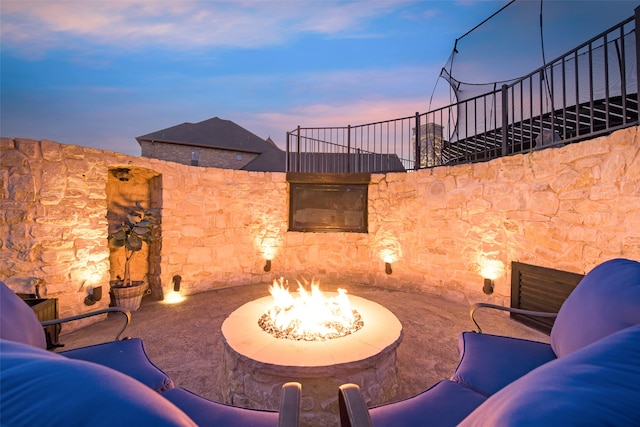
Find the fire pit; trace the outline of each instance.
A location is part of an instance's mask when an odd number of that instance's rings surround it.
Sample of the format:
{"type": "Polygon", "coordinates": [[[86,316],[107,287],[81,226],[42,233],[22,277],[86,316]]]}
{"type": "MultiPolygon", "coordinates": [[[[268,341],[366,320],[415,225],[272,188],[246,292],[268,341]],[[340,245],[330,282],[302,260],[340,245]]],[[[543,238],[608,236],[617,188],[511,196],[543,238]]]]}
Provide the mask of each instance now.
{"type": "MultiPolygon", "coordinates": [[[[224,357],[225,379],[222,389],[226,403],[244,407],[267,409],[278,409],[281,384],[290,381],[302,382],[302,425],[328,425],[335,424],[338,411],[338,386],[348,382],[360,384],[369,404],[377,404],[392,400],[397,392],[396,350],[402,339],[402,326],[393,313],[375,302],[351,295],[345,304],[346,291],[321,293],[330,312],[341,309],[348,314],[353,314],[354,324],[345,328],[349,333],[339,332],[340,336],[329,338],[310,338],[293,331],[297,329],[288,322],[284,329],[289,332],[273,332],[271,327],[264,328],[265,316],[276,311],[287,311],[283,303],[276,304],[277,298],[272,291],[272,295],[250,301],[231,313],[222,326],[225,349],[224,357]]],[[[303,304],[303,312],[316,311],[318,302],[303,304]]],[[[292,298],[305,298],[305,290],[300,290],[292,298]]],[[[317,294],[320,290],[312,288],[311,294],[317,294]]],[[[293,325],[299,325],[300,321],[294,320],[293,325]]]]}
{"type": "Polygon", "coordinates": [[[297,298],[289,292],[287,285],[281,277],[280,281],[275,281],[269,290],[273,298],[272,304],[266,313],[261,316],[258,323],[263,330],[278,338],[309,341],[324,341],[348,335],[361,329],[363,325],[362,318],[358,311],[352,308],[345,289],[338,289],[338,295],[330,297],[326,296],[320,291],[319,283],[311,282],[311,293],[299,282],[297,298]]]}

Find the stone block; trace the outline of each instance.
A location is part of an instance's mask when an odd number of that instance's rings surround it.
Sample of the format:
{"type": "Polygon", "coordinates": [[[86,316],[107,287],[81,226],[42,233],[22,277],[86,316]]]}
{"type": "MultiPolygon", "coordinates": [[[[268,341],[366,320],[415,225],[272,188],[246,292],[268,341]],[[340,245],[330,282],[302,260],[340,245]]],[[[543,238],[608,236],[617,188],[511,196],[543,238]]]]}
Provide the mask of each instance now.
{"type": "Polygon", "coordinates": [[[537,213],[550,216],[554,215],[558,212],[559,202],[557,195],[551,191],[538,191],[530,194],[529,198],[527,201],[527,208],[537,213]]]}
{"type": "Polygon", "coordinates": [[[62,149],[63,157],[67,159],[84,159],[84,149],[82,146],[70,145],[62,145],[62,149]]]}
{"type": "Polygon", "coordinates": [[[7,190],[11,196],[10,198],[15,202],[31,202],[35,201],[36,194],[34,177],[27,175],[16,175],[14,176],[9,176],[7,190]]]}
{"type": "Polygon", "coordinates": [[[42,261],[46,263],[66,263],[71,262],[76,260],[75,251],[66,249],[43,249],[40,255],[42,261]]]}
{"type": "Polygon", "coordinates": [[[53,162],[57,162],[62,160],[62,148],[63,146],[55,142],[47,140],[43,140],[41,143],[41,148],[43,159],[47,161],[53,162]]]}
{"type": "Polygon", "coordinates": [[[606,182],[614,183],[620,179],[624,174],[627,165],[628,151],[628,147],[614,148],[605,158],[604,156],[601,166],[601,172],[600,179],[606,182]]]}
{"type": "Polygon", "coordinates": [[[7,169],[14,168],[19,168],[23,169],[26,168],[28,158],[22,153],[16,150],[4,150],[0,152],[0,163],[2,167],[7,169]]]}
{"type": "Polygon", "coordinates": [[[618,186],[614,183],[608,183],[604,184],[591,186],[589,198],[596,201],[603,200],[614,200],[619,197],[620,193],[618,186]]]}
{"type": "Polygon", "coordinates": [[[584,158],[591,158],[606,155],[610,150],[610,145],[607,143],[605,138],[595,138],[597,139],[582,142],[578,144],[571,144],[558,150],[558,155],[559,161],[563,164],[570,164],[584,158]]]}

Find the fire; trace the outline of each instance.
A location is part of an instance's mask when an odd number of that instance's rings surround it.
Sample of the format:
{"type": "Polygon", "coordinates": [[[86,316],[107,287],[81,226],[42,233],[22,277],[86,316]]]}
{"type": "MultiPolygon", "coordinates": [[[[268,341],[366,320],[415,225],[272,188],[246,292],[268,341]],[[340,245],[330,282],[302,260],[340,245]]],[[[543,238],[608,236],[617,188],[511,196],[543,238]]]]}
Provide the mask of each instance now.
{"type": "Polygon", "coordinates": [[[258,322],[262,329],[277,337],[295,340],[318,341],[336,338],[350,334],[361,328],[363,324],[360,314],[355,310],[351,306],[346,290],[339,288],[336,297],[327,297],[320,291],[318,283],[311,281],[311,292],[308,292],[302,284],[298,281],[298,297],[293,297],[283,279],[277,280],[268,288],[273,298],[273,306],[260,318],[258,322]]]}

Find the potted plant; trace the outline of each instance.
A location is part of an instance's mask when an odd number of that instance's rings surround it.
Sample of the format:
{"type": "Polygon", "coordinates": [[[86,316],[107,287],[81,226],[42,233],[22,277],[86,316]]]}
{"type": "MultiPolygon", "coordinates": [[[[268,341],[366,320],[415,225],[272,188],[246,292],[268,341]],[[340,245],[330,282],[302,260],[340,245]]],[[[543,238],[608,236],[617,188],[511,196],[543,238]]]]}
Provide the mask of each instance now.
{"type": "Polygon", "coordinates": [[[144,209],[139,202],[135,202],[135,208],[129,209],[126,219],[109,235],[109,241],[113,248],[123,247],[125,257],[123,277],[118,276],[118,281],[112,281],[111,291],[114,297],[116,305],[134,311],[138,309],[143,295],[146,290],[146,282],[135,282],[131,280],[131,261],[135,254],[142,249],[144,244],[148,244],[154,241],[155,231],[159,224],[159,220],[156,209],[144,209]]]}

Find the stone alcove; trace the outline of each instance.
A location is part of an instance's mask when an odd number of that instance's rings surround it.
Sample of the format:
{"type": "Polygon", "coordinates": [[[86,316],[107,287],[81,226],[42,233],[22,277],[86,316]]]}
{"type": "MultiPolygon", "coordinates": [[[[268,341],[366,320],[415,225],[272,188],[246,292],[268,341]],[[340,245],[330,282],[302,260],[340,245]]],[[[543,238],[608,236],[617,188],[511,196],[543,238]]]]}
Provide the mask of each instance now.
{"type": "MultiPolygon", "coordinates": [[[[126,217],[129,209],[136,206],[137,201],[144,209],[158,209],[161,213],[162,197],[162,176],[156,171],[146,168],[127,165],[114,165],[109,168],[106,192],[107,196],[107,217],[110,235],[126,217]]],[[[157,231],[156,240],[149,245],[144,245],[141,251],[135,254],[131,262],[131,280],[148,280],[150,290],[154,298],[162,300],[163,296],[160,279],[160,255],[162,226],[157,231]]],[[[110,280],[115,280],[124,274],[124,253],[122,248],[114,248],[110,246],[110,280]]]]}

